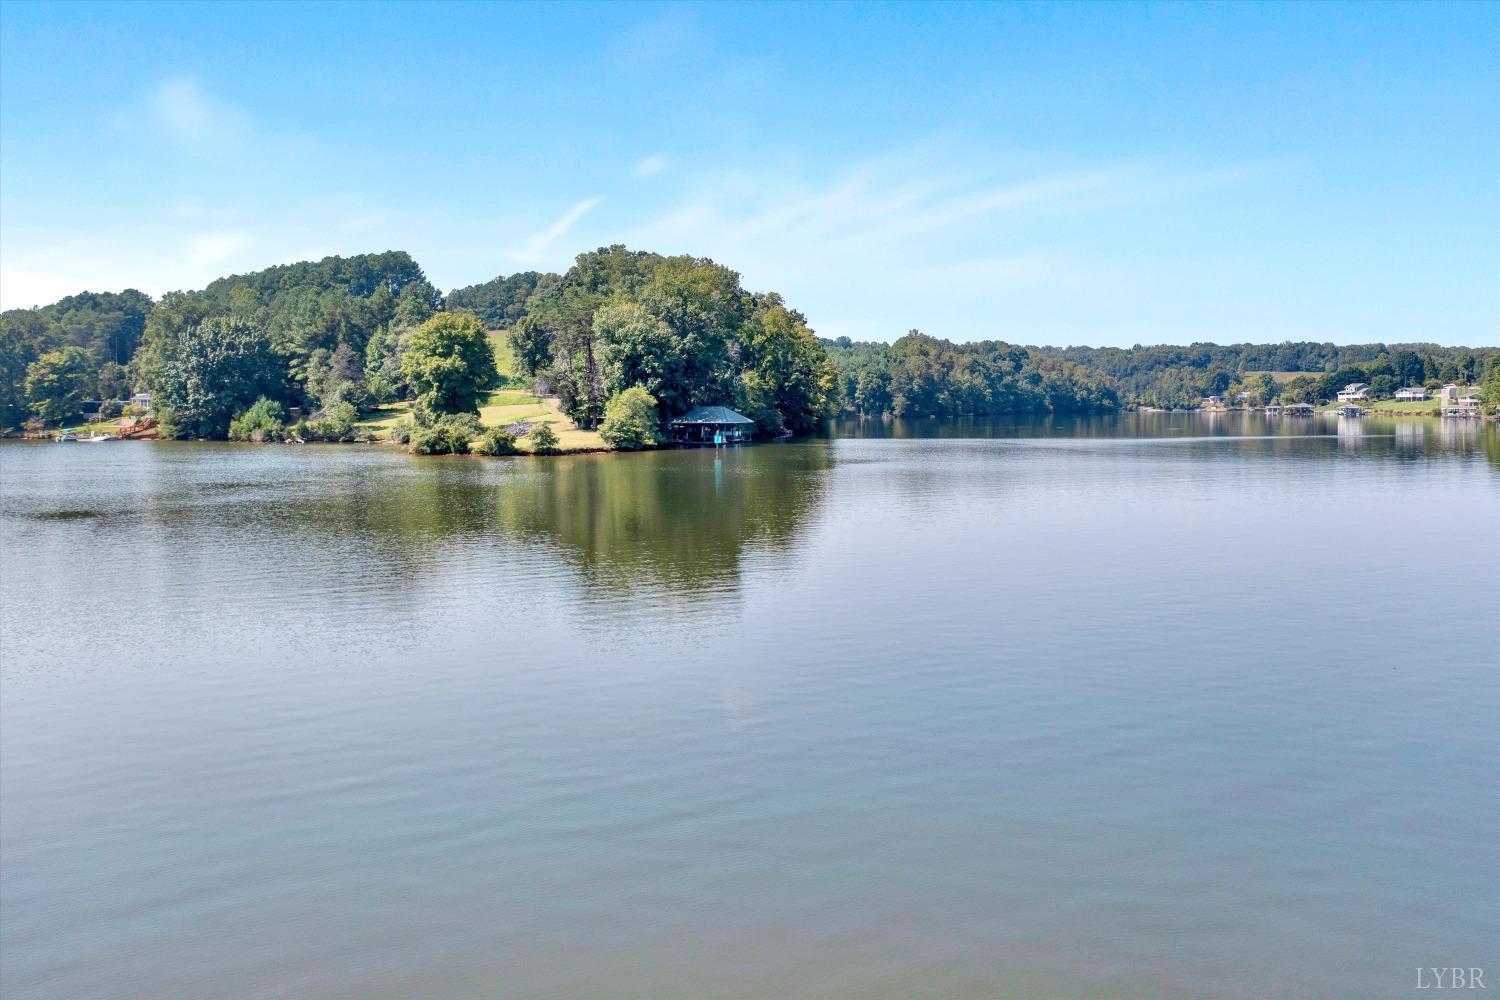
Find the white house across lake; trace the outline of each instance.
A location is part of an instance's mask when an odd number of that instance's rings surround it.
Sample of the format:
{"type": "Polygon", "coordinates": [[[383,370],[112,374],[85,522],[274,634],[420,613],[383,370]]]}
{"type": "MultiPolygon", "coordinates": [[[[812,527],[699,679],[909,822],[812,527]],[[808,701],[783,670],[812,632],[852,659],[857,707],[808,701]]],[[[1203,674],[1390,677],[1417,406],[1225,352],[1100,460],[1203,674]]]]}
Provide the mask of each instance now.
{"type": "Polygon", "coordinates": [[[1343,403],[1370,399],[1370,386],[1365,382],[1347,384],[1344,389],[1338,392],[1337,397],[1338,402],[1343,403]]]}

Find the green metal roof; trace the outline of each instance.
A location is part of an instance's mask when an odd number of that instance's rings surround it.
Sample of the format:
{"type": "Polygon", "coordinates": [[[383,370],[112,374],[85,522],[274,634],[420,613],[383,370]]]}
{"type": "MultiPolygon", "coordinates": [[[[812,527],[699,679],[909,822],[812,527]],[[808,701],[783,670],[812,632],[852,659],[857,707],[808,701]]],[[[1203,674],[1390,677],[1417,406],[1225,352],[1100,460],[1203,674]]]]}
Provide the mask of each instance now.
{"type": "Polygon", "coordinates": [[[671,424],[724,424],[733,425],[737,424],[752,425],[754,421],[731,409],[721,406],[699,406],[692,409],[685,414],[670,421],[671,424]]]}

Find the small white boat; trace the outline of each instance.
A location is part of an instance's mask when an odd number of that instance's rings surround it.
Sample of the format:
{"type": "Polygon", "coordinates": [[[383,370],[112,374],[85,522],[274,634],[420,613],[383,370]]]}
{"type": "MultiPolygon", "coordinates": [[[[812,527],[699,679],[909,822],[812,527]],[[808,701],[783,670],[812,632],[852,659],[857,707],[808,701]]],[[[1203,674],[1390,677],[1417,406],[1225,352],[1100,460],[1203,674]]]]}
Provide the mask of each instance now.
{"type": "Polygon", "coordinates": [[[109,442],[118,440],[117,436],[106,433],[99,433],[83,439],[84,442],[89,443],[109,442]]]}
{"type": "Polygon", "coordinates": [[[79,439],[76,433],[64,430],[55,437],[55,442],[62,443],[77,442],[79,439]]]}

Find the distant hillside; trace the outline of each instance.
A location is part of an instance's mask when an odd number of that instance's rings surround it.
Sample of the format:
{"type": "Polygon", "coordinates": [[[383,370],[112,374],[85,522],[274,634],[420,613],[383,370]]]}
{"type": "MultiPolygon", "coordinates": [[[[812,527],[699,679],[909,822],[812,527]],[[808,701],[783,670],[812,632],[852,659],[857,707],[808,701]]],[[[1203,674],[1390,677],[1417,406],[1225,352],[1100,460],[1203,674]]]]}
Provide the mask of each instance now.
{"type": "Polygon", "coordinates": [[[560,280],[560,275],[528,271],[507,276],[503,275],[484,283],[453,290],[445,297],[445,309],[466,309],[475,313],[488,329],[507,329],[516,323],[526,312],[528,302],[534,294],[543,294],[560,280]]]}

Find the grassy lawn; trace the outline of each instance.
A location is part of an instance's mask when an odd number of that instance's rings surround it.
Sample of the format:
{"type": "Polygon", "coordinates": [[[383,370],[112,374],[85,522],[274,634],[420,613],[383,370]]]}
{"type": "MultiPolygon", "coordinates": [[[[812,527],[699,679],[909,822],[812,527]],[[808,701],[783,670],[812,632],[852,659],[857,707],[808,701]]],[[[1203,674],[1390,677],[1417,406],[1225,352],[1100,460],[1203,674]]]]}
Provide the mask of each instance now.
{"type": "Polygon", "coordinates": [[[49,429],[42,432],[50,436],[61,433],[65,430],[73,432],[79,435],[111,434],[116,435],[120,434],[119,418],[112,418],[94,422],[72,422],[49,429]]]}
{"type": "Polygon", "coordinates": [[[502,384],[513,384],[521,381],[514,368],[514,354],[506,330],[492,330],[487,332],[487,336],[495,356],[497,370],[501,376],[502,384]]]}
{"type": "Polygon", "coordinates": [[[383,440],[398,422],[410,416],[412,405],[408,402],[399,402],[382,405],[356,423],[356,430],[361,434],[369,433],[383,440]]]}
{"type": "MultiPolygon", "coordinates": [[[[1430,399],[1419,401],[1382,400],[1366,402],[1363,407],[1372,414],[1397,415],[1435,416],[1439,414],[1438,399],[1430,399]]],[[[1336,412],[1343,404],[1336,402],[1319,405],[1318,412],[1336,412]]]]}
{"type": "Polygon", "coordinates": [[[533,424],[544,423],[550,425],[558,438],[558,448],[564,452],[598,450],[606,447],[597,432],[577,429],[562,411],[556,398],[549,397],[538,400],[528,392],[510,389],[495,391],[480,409],[480,421],[485,426],[500,426],[523,422],[533,424]]]}
{"type": "Polygon", "coordinates": [[[79,434],[93,434],[104,433],[117,434],[119,430],[118,419],[111,419],[90,423],[77,423],[67,425],[66,429],[79,434]]]}
{"type": "MultiPolygon", "coordinates": [[[[486,427],[502,426],[523,422],[532,424],[545,423],[551,426],[558,438],[560,451],[565,452],[600,450],[606,447],[597,432],[580,430],[561,412],[556,398],[535,399],[529,392],[515,389],[501,389],[493,392],[480,406],[480,423],[486,427]]],[[[356,425],[359,432],[372,434],[378,439],[385,439],[396,424],[410,416],[412,407],[408,401],[380,406],[356,425]]],[[[525,447],[524,437],[520,446],[525,447]]]]}
{"type": "Polygon", "coordinates": [[[489,395],[481,404],[481,411],[486,407],[523,405],[528,404],[537,405],[538,401],[529,390],[517,388],[502,388],[492,391],[489,395]]]}
{"type": "Polygon", "coordinates": [[[1373,412],[1390,412],[1414,414],[1437,415],[1439,411],[1437,399],[1429,399],[1417,401],[1398,401],[1393,399],[1374,401],[1370,407],[1373,412]]]}

